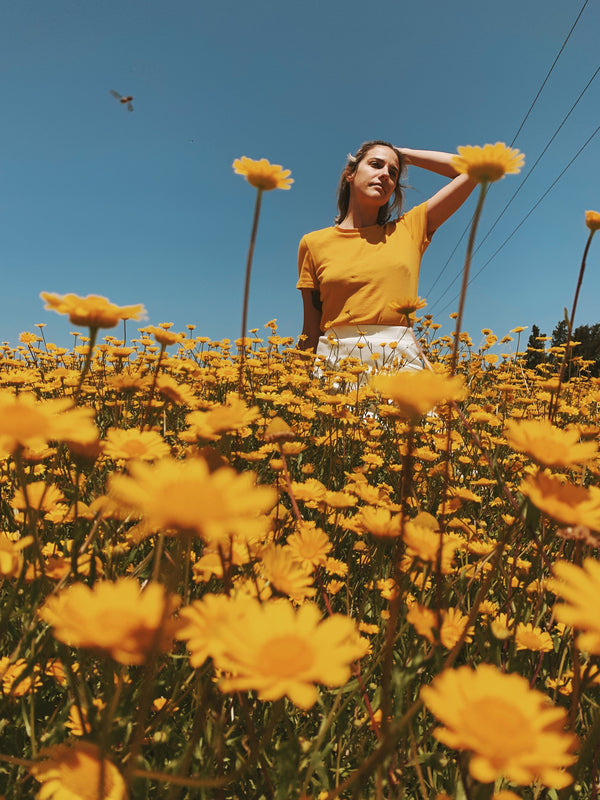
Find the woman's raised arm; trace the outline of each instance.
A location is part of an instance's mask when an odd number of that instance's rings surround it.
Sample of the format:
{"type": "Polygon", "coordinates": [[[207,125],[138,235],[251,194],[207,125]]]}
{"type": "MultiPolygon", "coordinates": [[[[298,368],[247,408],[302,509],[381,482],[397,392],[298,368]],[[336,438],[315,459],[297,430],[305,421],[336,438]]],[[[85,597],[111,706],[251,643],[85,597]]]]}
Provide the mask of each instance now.
{"type": "Polygon", "coordinates": [[[406,164],[413,165],[452,179],[450,183],[445,186],[427,201],[428,231],[428,236],[432,235],[467,199],[477,184],[466,175],[458,173],[451,164],[451,160],[455,154],[438,151],[416,150],[405,148],[398,148],[405,160],[406,164]]]}

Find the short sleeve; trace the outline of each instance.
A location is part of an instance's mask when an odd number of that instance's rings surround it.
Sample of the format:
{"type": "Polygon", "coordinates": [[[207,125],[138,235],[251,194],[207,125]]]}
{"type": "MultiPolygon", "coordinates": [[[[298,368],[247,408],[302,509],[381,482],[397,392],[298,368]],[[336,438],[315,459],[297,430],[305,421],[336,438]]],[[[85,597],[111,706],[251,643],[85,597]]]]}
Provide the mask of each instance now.
{"type": "Polygon", "coordinates": [[[403,216],[400,220],[408,231],[411,237],[419,249],[419,253],[423,254],[430,242],[430,240],[427,235],[427,201],[413,208],[403,216]]]}
{"type": "Polygon", "coordinates": [[[298,289],[310,289],[314,290],[319,288],[318,280],[316,274],[314,262],[305,236],[303,237],[299,245],[298,260],[299,279],[296,285],[298,289]]]}

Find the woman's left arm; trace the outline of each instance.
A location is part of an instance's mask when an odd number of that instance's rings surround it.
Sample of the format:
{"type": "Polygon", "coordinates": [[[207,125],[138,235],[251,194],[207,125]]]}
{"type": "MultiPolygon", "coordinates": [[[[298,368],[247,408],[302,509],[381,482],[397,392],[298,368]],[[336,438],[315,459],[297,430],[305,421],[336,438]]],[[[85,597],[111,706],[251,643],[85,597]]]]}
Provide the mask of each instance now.
{"type": "Polygon", "coordinates": [[[450,183],[445,186],[427,201],[428,233],[429,237],[465,202],[477,184],[466,175],[458,173],[451,165],[451,160],[455,154],[437,151],[415,150],[404,148],[398,148],[403,155],[405,163],[425,169],[452,179],[450,183]]]}

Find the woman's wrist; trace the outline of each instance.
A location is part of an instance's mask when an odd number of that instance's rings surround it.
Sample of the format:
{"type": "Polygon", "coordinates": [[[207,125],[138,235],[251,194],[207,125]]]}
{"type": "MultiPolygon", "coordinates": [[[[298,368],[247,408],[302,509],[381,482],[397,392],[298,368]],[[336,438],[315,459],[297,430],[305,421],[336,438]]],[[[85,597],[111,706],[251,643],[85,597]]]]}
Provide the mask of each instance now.
{"type": "Polygon", "coordinates": [[[410,156],[411,150],[407,148],[401,147],[394,148],[401,154],[404,167],[411,164],[411,160],[410,156]]]}
{"type": "Polygon", "coordinates": [[[411,165],[451,178],[457,177],[458,173],[450,164],[454,154],[440,151],[421,150],[417,150],[406,148],[397,148],[401,154],[405,165],[411,165]]]}

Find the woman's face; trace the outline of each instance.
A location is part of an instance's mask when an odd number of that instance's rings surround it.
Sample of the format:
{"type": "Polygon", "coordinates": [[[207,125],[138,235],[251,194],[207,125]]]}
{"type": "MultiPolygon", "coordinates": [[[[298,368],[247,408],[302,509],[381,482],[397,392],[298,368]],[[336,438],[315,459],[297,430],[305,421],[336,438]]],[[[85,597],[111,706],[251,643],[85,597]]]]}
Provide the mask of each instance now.
{"type": "Polygon", "coordinates": [[[399,179],[400,171],[398,158],[394,150],[382,145],[376,145],[370,148],[359,163],[355,172],[348,177],[351,195],[355,201],[380,207],[386,204],[393,194],[399,179]]]}

